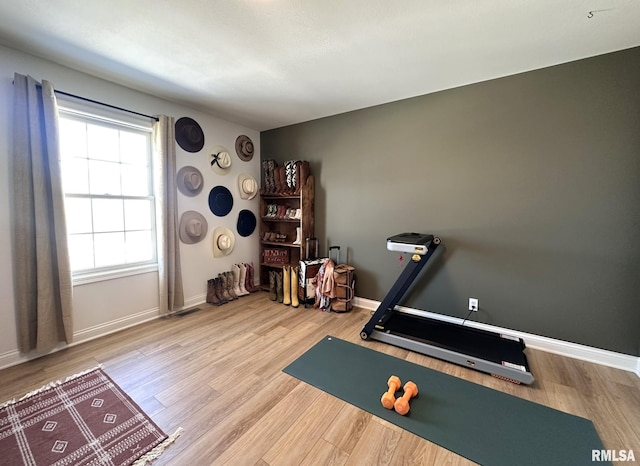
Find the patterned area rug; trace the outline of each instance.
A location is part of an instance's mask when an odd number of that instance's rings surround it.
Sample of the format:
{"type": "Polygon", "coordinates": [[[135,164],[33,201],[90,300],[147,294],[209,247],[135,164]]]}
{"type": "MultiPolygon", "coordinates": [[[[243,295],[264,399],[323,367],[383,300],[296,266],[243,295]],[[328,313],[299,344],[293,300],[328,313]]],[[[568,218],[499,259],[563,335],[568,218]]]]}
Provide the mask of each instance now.
{"type": "Polygon", "coordinates": [[[0,463],[14,465],[54,465],[58,466],[107,464],[112,465],[144,465],[156,458],[180,435],[180,429],[169,438],[100,367],[68,378],[63,382],[55,382],[28,394],[18,401],[13,400],[0,404],[0,463]]]}

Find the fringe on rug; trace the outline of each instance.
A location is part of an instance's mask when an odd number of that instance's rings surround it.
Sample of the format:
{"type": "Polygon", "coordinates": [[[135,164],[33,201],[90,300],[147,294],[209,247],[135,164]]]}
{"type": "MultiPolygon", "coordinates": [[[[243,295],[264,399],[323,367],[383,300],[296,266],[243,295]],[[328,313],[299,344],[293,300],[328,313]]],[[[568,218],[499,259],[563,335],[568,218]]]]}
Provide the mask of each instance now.
{"type": "Polygon", "coordinates": [[[37,389],[27,393],[17,400],[15,398],[4,402],[0,404],[0,409],[4,408],[42,392],[47,390],[58,386],[64,383],[91,372],[103,368],[102,363],[92,368],[85,370],[67,377],[66,379],[62,380],[53,381],[37,389]]]}
{"type": "Polygon", "coordinates": [[[173,444],[183,431],[183,427],[180,427],[170,436],[161,443],[148,452],[133,463],[132,466],[143,466],[149,464],[159,457],[169,446],[173,444]]]}

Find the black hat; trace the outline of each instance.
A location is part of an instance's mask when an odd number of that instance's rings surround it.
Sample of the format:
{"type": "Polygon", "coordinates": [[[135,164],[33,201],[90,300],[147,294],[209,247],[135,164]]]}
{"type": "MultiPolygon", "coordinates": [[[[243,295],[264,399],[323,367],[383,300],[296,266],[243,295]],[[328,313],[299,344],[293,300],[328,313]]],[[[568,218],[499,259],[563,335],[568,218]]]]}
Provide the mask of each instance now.
{"type": "Polygon", "coordinates": [[[214,215],[221,217],[227,215],[231,210],[233,206],[233,197],[229,189],[223,186],[217,186],[210,190],[208,202],[210,209],[214,215]]]}
{"type": "Polygon", "coordinates": [[[256,218],[254,214],[250,210],[242,209],[239,213],[237,224],[237,230],[239,235],[243,237],[250,236],[254,231],[256,227],[256,218]]]}
{"type": "Polygon", "coordinates": [[[200,151],[204,145],[204,134],[201,127],[195,120],[187,117],[182,117],[175,122],[175,134],[176,140],[181,148],[188,152],[192,152],[192,153],[200,151]]]}

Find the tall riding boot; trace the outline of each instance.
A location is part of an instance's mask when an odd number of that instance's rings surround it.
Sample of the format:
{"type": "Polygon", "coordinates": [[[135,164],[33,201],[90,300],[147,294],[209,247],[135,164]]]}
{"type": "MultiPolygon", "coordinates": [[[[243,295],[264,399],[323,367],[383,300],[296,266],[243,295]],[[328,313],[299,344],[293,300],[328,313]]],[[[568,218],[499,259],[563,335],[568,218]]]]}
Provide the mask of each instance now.
{"type": "Polygon", "coordinates": [[[283,290],[283,286],[282,273],[278,272],[275,273],[276,287],[277,300],[279,303],[283,303],[284,297],[283,290]]]}
{"type": "Polygon", "coordinates": [[[237,265],[239,273],[239,288],[241,295],[241,296],[245,296],[249,294],[249,291],[247,290],[245,285],[247,273],[246,266],[242,263],[241,263],[237,265]]]}
{"type": "Polygon", "coordinates": [[[277,293],[276,276],[276,272],[274,271],[269,271],[269,286],[270,284],[269,293],[269,298],[273,301],[277,301],[277,293]]]}
{"type": "Polygon", "coordinates": [[[290,275],[291,267],[288,265],[283,265],[283,304],[287,305],[291,305],[291,280],[290,275]]]}
{"type": "Polygon", "coordinates": [[[298,266],[294,267],[291,267],[291,306],[295,308],[299,307],[298,290],[298,275],[299,267],[298,266]]]}
{"type": "Polygon", "coordinates": [[[243,294],[241,290],[240,289],[240,269],[238,265],[235,263],[232,267],[231,273],[233,277],[233,290],[234,294],[238,297],[243,296],[243,294]]]}
{"type": "Polygon", "coordinates": [[[214,279],[215,294],[216,296],[220,302],[220,304],[224,304],[229,301],[224,296],[224,292],[222,282],[222,281],[219,277],[214,279]]]}

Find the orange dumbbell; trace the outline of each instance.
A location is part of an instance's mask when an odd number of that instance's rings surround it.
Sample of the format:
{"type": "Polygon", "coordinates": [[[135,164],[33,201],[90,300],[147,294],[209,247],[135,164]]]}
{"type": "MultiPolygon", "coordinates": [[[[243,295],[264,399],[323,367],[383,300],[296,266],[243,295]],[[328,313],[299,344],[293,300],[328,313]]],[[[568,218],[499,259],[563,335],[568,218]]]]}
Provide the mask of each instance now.
{"type": "Polygon", "coordinates": [[[388,409],[393,409],[395,401],[396,401],[395,394],[401,387],[401,381],[397,376],[393,375],[388,379],[388,391],[384,393],[381,399],[381,402],[384,407],[388,409]]]}
{"type": "Polygon", "coordinates": [[[404,385],[404,393],[401,397],[396,400],[394,404],[394,408],[396,412],[402,415],[406,415],[410,410],[409,401],[418,394],[418,387],[414,382],[410,381],[404,385]]]}

